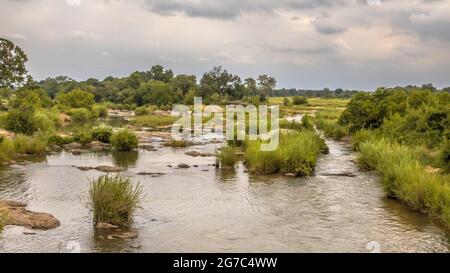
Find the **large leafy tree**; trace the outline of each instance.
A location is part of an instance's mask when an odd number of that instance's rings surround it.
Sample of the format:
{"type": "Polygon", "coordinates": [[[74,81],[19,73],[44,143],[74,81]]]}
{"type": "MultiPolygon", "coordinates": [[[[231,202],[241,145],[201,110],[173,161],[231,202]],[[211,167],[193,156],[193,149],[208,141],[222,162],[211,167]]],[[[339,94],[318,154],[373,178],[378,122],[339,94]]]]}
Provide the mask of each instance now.
{"type": "Polygon", "coordinates": [[[214,67],[211,71],[204,74],[200,82],[200,95],[207,97],[212,95],[215,93],[219,94],[220,98],[224,98],[226,94],[227,95],[236,96],[241,86],[241,79],[236,75],[231,74],[220,66],[218,67],[214,67]]]}
{"type": "Polygon", "coordinates": [[[23,50],[19,47],[15,45],[10,41],[2,38],[0,38],[0,87],[10,87],[19,86],[25,82],[26,78],[27,71],[24,63],[28,60],[26,55],[23,50]]]}

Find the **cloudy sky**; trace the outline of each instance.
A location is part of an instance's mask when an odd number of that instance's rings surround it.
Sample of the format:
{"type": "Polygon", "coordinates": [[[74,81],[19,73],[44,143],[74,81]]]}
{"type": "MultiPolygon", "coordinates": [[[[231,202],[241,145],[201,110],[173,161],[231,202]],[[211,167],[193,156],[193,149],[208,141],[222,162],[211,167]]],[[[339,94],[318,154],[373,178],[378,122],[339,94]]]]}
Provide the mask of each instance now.
{"type": "Polygon", "coordinates": [[[125,76],[136,70],[148,70],[153,64],[161,64],[177,73],[191,73],[199,76],[217,64],[243,77],[267,74],[277,77],[279,87],[373,89],[380,86],[432,83],[439,87],[450,86],[450,0],[126,0],[0,0],[0,36],[8,38],[22,47],[29,56],[28,69],[37,80],[50,76],[67,75],[79,80],[94,77],[102,79],[108,75],[125,76]]]}

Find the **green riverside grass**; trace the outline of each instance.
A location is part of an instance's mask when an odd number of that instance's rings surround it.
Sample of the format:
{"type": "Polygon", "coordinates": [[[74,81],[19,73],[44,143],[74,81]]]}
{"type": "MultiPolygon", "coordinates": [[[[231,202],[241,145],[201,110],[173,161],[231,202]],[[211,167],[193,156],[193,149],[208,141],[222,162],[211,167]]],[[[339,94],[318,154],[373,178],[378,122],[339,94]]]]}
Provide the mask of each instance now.
{"type": "Polygon", "coordinates": [[[298,133],[289,133],[280,135],[280,142],[277,150],[273,151],[261,151],[261,141],[247,141],[246,144],[245,160],[251,172],[262,174],[291,173],[297,176],[309,176],[313,174],[317,161],[318,155],[327,151],[326,142],[313,131],[306,130],[298,133]]]}
{"type": "Polygon", "coordinates": [[[138,147],[139,142],[137,137],[136,134],[129,130],[125,129],[122,129],[112,134],[110,140],[113,148],[118,151],[132,151],[137,149],[138,147]]]}
{"type": "Polygon", "coordinates": [[[134,186],[129,178],[118,175],[112,176],[108,175],[104,175],[95,180],[91,181],[88,196],[88,203],[93,211],[93,220],[94,224],[101,223],[107,223],[119,226],[128,226],[134,212],[139,206],[143,199],[142,190],[142,186],[138,184],[134,186]]]}
{"type": "Polygon", "coordinates": [[[348,135],[349,131],[347,127],[339,125],[337,121],[337,120],[328,119],[319,117],[319,118],[315,117],[315,123],[318,129],[323,131],[326,136],[329,137],[333,138],[335,140],[339,140],[348,135]]]}
{"type": "Polygon", "coordinates": [[[390,141],[382,138],[382,139],[367,141],[359,144],[359,149],[361,153],[359,160],[360,165],[368,169],[374,169],[380,172],[382,176],[382,183],[389,196],[399,199],[414,209],[429,212],[440,217],[445,223],[450,224],[450,178],[447,176],[426,172],[424,168],[420,163],[420,157],[415,151],[408,147],[390,141]]]}
{"type": "Polygon", "coordinates": [[[235,153],[235,148],[228,146],[226,146],[221,148],[220,152],[218,152],[217,156],[220,162],[222,167],[234,167],[235,163],[236,165],[237,159],[235,153]]]}

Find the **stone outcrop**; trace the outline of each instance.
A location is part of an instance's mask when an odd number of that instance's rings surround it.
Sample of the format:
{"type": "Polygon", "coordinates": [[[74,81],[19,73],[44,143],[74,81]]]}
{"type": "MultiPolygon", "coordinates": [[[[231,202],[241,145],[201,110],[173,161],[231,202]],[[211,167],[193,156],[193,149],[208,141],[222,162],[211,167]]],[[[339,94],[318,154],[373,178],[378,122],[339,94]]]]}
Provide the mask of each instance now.
{"type": "Polygon", "coordinates": [[[24,203],[12,201],[0,201],[0,213],[5,214],[6,216],[6,221],[7,225],[11,225],[22,226],[32,229],[39,229],[46,230],[55,228],[59,226],[60,222],[53,216],[51,214],[38,212],[33,212],[26,209],[27,205],[24,203]]]}

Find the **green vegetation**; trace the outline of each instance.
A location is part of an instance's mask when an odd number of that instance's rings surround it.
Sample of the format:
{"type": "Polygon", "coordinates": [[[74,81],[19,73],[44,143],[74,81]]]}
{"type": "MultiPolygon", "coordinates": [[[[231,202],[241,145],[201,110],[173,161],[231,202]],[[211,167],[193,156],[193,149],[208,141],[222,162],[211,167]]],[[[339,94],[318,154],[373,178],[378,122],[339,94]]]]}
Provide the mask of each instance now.
{"type": "Polygon", "coordinates": [[[296,96],[294,97],[293,97],[292,101],[294,105],[304,105],[308,104],[308,99],[306,97],[300,96],[296,96]]]}
{"type": "Polygon", "coordinates": [[[169,141],[165,143],[164,142],[164,146],[168,147],[177,148],[182,148],[191,146],[194,144],[190,141],[182,140],[175,140],[173,139],[169,141]]]}
{"type": "Polygon", "coordinates": [[[325,135],[334,139],[335,140],[339,140],[348,135],[349,131],[347,127],[338,124],[337,120],[333,120],[320,118],[315,118],[315,123],[318,129],[324,132],[325,135]]]}
{"type": "Polygon", "coordinates": [[[81,123],[86,122],[91,118],[91,114],[90,111],[85,108],[76,108],[69,111],[69,114],[74,122],[76,122],[81,123]]]}
{"type": "Polygon", "coordinates": [[[140,116],[136,118],[131,121],[131,124],[142,127],[150,127],[150,128],[166,126],[171,125],[179,119],[174,117],[169,116],[157,115],[147,115],[143,116],[140,116]]]}
{"type": "Polygon", "coordinates": [[[228,146],[226,146],[221,148],[220,152],[218,152],[217,157],[218,157],[222,167],[228,168],[229,167],[234,167],[235,163],[236,165],[237,159],[235,153],[235,148],[228,146]]]}
{"type": "Polygon", "coordinates": [[[280,143],[277,150],[270,152],[265,152],[260,150],[261,141],[248,141],[246,144],[246,148],[245,159],[250,171],[263,174],[287,173],[291,173],[297,176],[307,176],[312,175],[317,162],[317,158],[319,154],[328,151],[325,142],[313,131],[306,130],[298,133],[280,134],[280,143]]]}
{"type": "Polygon", "coordinates": [[[133,213],[142,201],[142,187],[138,184],[133,186],[130,179],[119,175],[114,176],[104,175],[95,180],[91,181],[88,197],[88,202],[93,211],[93,218],[94,224],[101,223],[107,223],[119,226],[126,226],[130,223],[133,213]]]}
{"type": "Polygon", "coordinates": [[[110,140],[112,145],[115,150],[120,151],[132,151],[137,149],[139,143],[136,134],[126,129],[122,129],[122,130],[116,132],[112,135],[110,140]]]}
{"type": "Polygon", "coordinates": [[[113,134],[113,132],[112,128],[108,127],[96,127],[91,130],[91,135],[93,140],[99,141],[105,143],[109,143],[111,142],[111,138],[113,134]]]}
{"type": "Polygon", "coordinates": [[[426,172],[420,161],[419,155],[413,149],[382,138],[382,139],[365,142],[360,144],[359,148],[361,155],[359,162],[364,167],[377,170],[382,174],[382,181],[385,188],[389,195],[404,202],[414,209],[427,211],[438,216],[447,223],[450,223],[450,181],[449,176],[444,176],[437,174],[426,172]]]}

